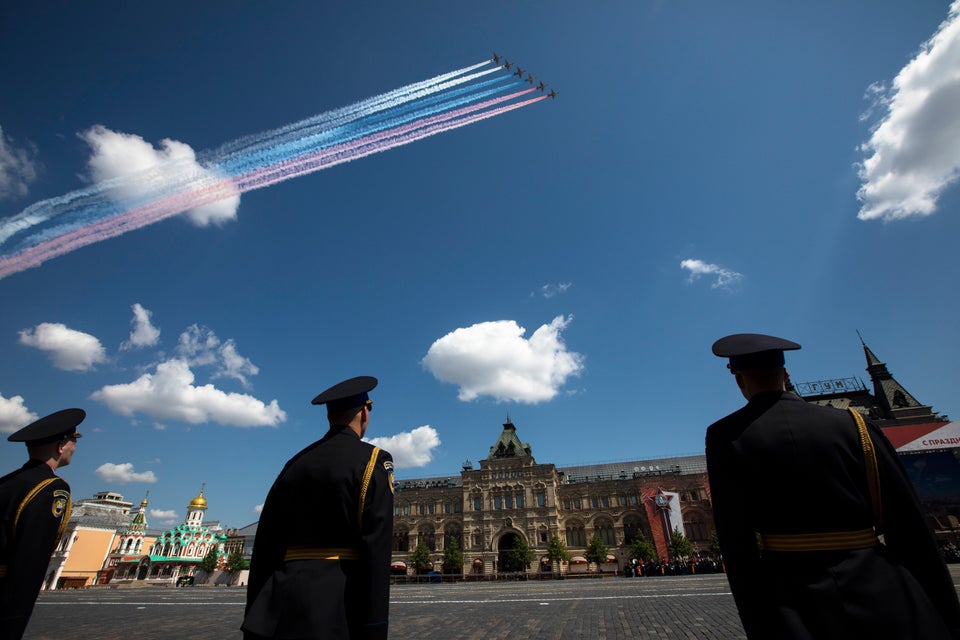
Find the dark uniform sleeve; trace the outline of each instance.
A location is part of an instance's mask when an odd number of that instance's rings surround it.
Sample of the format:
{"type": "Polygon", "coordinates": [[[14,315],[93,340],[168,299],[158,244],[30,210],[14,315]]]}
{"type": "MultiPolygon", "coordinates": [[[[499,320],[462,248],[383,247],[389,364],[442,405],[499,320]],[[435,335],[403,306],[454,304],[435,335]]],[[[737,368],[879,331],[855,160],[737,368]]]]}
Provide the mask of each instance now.
{"type": "Polygon", "coordinates": [[[364,574],[367,578],[365,593],[352,596],[368,598],[369,606],[363,622],[362,637],[368,640],[386,640],[388,631],[388,614],[393,513],[393,464],[391,455],[385,451],[380,451],[370,480],[362,513],[360,554],[366,564],[364,574]]]}
{"type": "Polygon", "coordinates": [[[909,571],[923,587],[928,597],[940,612],[945,622],[956,638],[960,638],[960,603],[948,569],[935,541],[914,488],[895,449],[883,433],[873,425],[869,424],[870,434],[875,446],[880,476],[880,490],[883,514],[883,532],[887,551],[898,563],[909,571]]]}
{"type": "Polygon", "coordinates": [[[20,511],[11,539],[5,577],[0,582],[0,637],[4,640],[21,638],[29,620],[53,552],[58,542],[70,510],[70,494],[69,485],[59,477],[42,488],[20,511]]]}
{"type": "Polygon", "coordinates": [[[771,638],[770,622],[766,614],[772,609],[759,578],[760,556],[756,535],[747,510],[749,502],[745,488],[739,481],[736,467],[731,460],[730,443],[717,436],[712,427],[707,433],[706,444],[706,457],[715,524],[725,570],[744,628],[749,638],[771,638]]]}
{"type": "Polygon", "coordinates": [[[274,513],[280,511],[275,483],[266,498],[257,527],[251,559],[248,583],[245,613],[249,613],[251,607],[266,583],[283,561],[287,543],[281,538],[283,531],[283,523],[274,518],[274,513]]]}

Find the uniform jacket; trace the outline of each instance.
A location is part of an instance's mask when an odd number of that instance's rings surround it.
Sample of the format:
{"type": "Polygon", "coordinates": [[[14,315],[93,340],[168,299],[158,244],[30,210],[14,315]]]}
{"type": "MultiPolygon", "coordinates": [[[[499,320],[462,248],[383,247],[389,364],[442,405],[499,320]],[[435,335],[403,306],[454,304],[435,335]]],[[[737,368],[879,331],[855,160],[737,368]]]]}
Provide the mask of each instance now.
{"type": "Polygon", "coordinates": [[[731,588],[748,638],[886,638],[904,640],[911,638],[960,638],[960,605],[948,571],[927,524],[918,499],[894,448],[878,428],[868,423],[879,467],[885,546],[842,551],[760,552],[756,534],[790,534],[853,531],[875,525],[863,454],[855,422],[848,412],[807,403],[791,392],[765,392],[754,396],[745,407],[708,427],[706,438],[706,456],[717,532],[731,588]]]}
{"type": "Polygon", "coordinates": [[[54,474],[51,468],[44,462],[31,460],[21,468],[0,479],[0,568],[0,636],[2,640],[20,639],[27,625],[53,552],[69,518],[71,502],[69,485],[54,474]]]}
{"type": "Polygon", "coordinates": [[[287,463],[269,492],[263,507],[254,543],[243,628],[247,638],[317,639],[321,638],[382,639],[387,637],[389,582],[393,515],[392,458],[388,452],[378,452],[361,513],[359,509],[363,477],[374,447],[364,442],[348,427],[333,427],[322,439],[303,450],[287,463]],[[306,560],[284,561],[285,552],[292,547],[357,550],[357,560],[306,560]]]}

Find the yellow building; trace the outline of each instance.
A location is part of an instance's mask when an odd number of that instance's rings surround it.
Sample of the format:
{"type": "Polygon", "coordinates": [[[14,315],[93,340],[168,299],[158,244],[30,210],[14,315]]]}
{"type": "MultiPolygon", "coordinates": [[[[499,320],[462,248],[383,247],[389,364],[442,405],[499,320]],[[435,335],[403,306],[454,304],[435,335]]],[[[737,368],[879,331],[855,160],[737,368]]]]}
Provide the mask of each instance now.
{"type": "Polygon", "coordinates": [[[59,545],[52,555],[43,589],[80,588],[97,584],[103,567],[121,532],[131,521],[130,510],[132,504],[124,501],[122,495],[111,492],[100,492],[91,499],[78,501],[73,508],[71,516],[59,545]]]}

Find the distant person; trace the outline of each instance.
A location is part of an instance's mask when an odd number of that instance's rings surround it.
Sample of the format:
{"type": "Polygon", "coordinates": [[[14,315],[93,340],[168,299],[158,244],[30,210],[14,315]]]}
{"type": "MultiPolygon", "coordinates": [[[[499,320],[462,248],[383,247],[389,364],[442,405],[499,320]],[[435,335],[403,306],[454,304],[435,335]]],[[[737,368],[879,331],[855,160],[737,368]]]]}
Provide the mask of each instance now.
{"type": "Polygon", "coordinates": [[[859,414],[809,403],[787,390],[783,351],[799,349],[800,344],[760,334],[735,334],[716,341],[712,353],[729,359],[728,366],[748,404],[707,428],[706,457],[717,532],[728,578],[746,632],[749,639],[960,639],[960,604],[950,575],[927,524],[923,510],[894,448],[878,428],[863,421],[859,414]]]}
{"type": "Polygon", "coordinates": [[[360,440],[365,435],[373,406],[368,394],[377,384],[376,378],[364,376],[343,381],[315,397],[312,404],[326,404],[330,429],[324,436],[288,461],[267,495],[258,525],[251,562],[245,618],[242,627],[246,640],[269,638],[328,639],[386,639],[388,631],[389,582],[393,515],[393,462],[389,453],[360,440]]]}
{"type": "Polygon", "coordinates": [[[71,496],[68,483],[55,475],[54,471],[69,464],[81,434],[75,429],[87,415],[80,409],[66,409],[37,420],[9,436],[8,442],[25,442],[30,460],[19,469],[0,478],[0,609],[0,640],[19,640],[23,635],[45,576],[52,554],[62,535],[70,516],[71,496]]]}

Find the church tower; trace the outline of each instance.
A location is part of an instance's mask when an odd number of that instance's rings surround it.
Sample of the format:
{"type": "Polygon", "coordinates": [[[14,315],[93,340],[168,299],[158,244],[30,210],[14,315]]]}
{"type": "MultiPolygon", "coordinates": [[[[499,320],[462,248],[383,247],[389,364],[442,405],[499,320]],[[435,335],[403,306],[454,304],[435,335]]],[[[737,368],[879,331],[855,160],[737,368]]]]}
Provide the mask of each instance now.
{"type": "Polygon", "coordinates": [[[199,495],[190,502],[187,508],[187,516],[185,524],[194,526],[198,526],[202,525],[203,517],[207,508],[207,502],[203,495],[204,485],[202,485],[199,495]]]}

